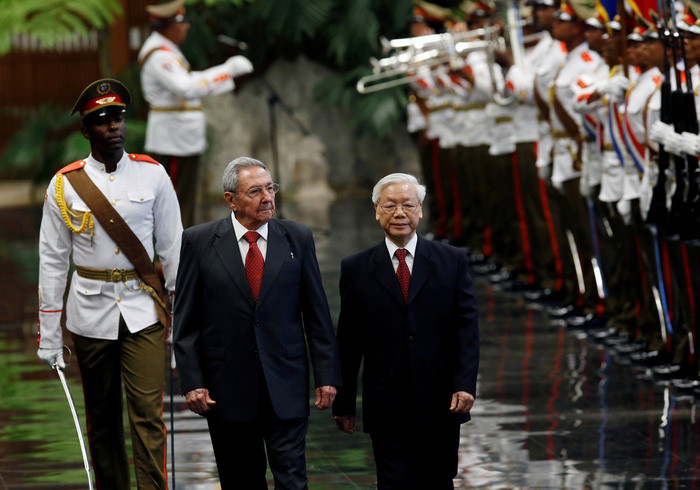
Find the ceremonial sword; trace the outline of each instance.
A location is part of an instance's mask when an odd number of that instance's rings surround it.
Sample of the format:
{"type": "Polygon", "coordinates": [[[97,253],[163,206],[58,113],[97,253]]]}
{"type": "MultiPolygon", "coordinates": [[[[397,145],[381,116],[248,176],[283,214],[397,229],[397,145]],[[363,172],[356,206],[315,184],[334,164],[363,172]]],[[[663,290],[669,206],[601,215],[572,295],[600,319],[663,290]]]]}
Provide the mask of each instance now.
{"type": "Polygon", "coordinates": [[[93,485],[90,471],[90,467],[88,459],[80,423],[78,417],[72,397],[71,393],[68,387],[65,376],[62,369],[61,369],[56,362],[52,367],[56,370],[62,385],[70,408],[77,433],[81,449],[84,464],[88,479],[89,489],[93,490],[93,485]]]}

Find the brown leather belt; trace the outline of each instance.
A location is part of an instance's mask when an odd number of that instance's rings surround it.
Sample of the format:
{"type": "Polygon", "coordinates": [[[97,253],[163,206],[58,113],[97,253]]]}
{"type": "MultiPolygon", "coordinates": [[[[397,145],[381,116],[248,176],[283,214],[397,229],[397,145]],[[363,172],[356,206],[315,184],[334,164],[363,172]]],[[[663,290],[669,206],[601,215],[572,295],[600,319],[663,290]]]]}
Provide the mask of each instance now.
{"type": "Polygon", "coordinates": [[[79,276],[84,278],[116,283],[135,279],[139,279],[138,272],[134,269],[120,269],[102,270],[89,268],[80,266],[76,266],[76,271],[79,276]]]}

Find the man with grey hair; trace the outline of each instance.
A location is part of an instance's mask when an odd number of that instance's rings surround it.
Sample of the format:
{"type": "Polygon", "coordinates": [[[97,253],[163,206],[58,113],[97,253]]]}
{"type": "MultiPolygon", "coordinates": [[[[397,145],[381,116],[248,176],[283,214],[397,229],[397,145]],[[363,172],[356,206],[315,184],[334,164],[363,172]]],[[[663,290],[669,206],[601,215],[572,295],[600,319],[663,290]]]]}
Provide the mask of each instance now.
{"type": "Polygon", "coordinates": [[[279,188],[262,162],[248,157],[239,157],[227,165],[222,181],[225,200],[233,213],[221,220],[192,227],[184,232],[177,280],[178,292],[174,308],[174,347],[183,392],[190,410],[207,418],[222,488],[267,489],[265,449],[277,489],[306,489],[305,442],[309,412],[309,359],[313,370],[316,389],[316,407],[321,410],[331,406],[340,382],[337,348],[329,308],[322,284],[311,229],[287,220],[273,219],[276,194],[279,188]]]}
{"type": "Polygon", "coordinates": [[[468,422],[475,397],[479,355],[479,342],[476,301],[465,250],[424,239],[416,234],[416,228],[423,215],[422,205],[426,192],[413,175],[395,173],[382,178],[374,188],[372,197],[376,218],[384,230],[385,238],[380,244],[342,260],[340,281],[341,309],[337,332],[343,384],[332,407],[338,429],[350,434],[354,432],[358,374],[363,358],[363,429],[370,434],[376,463],[378,489],[451,489],[457,472],[460,423],[468,422]]]}

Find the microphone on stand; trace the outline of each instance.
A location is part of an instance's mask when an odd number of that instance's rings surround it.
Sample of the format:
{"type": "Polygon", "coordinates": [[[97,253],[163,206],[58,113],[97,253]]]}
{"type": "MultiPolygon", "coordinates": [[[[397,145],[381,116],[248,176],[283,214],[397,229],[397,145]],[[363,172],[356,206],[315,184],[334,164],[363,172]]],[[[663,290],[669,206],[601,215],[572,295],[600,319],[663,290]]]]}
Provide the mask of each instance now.
{"type": "Polygon", "coordinates": [[[219,34],[221,35],[217,35],[217,41],[225,45],[236,48],[243,52],[247,51],[249,47],[247,43],[235,39],[223,34],[219,34]]]}

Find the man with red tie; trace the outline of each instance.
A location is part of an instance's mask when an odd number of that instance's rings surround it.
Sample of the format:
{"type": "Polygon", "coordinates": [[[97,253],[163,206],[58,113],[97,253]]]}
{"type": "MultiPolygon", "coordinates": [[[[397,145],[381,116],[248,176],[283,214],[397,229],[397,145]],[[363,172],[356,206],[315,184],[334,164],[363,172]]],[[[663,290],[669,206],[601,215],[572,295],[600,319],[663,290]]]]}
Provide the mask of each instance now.
{"type": "Polygon", "coordinates": [[[469,275],[466,252],[462,249],[424,239],[416,234],[416,228],[423,215],[422,204],[427,190],[412,175],[397,173],[382,178],[374,187],[372,198],[377,218],[385,232],[385,240],[378,245],[342,260],[340,281],[341,309],[337,332],[343,384],[332,408],[339,429],[350,434],[354,432],[358,374],[363,358],[363,428],[371,437],[376,465],[378,489],[452,489],[457,470],[460,424],[468,421],[475,397],[479,355],[479,341],[476,302],[472,280],[469,275]]]}
{"type": "Polygon", "coordinates": [[[183,393],[190,410],[207,418],[222,488],[266,489],[266,463],[270,465],[275,481],[275,488],[306,489],[305,442],[309,412],[309,360],[314,373],[317,409],[331,407],[340,379],[337,350],[333,327],[317,261],[312,233],[308,227],[286,220],[274,219],[275,195],[279,189],[262,162],[248,157],[239,157],[228,165],[223,176],[224,197],[232,212],[227,218],[187,229],[184,233],[177,281],[178,291],[174,307],[174,345],[183,393]]]}

